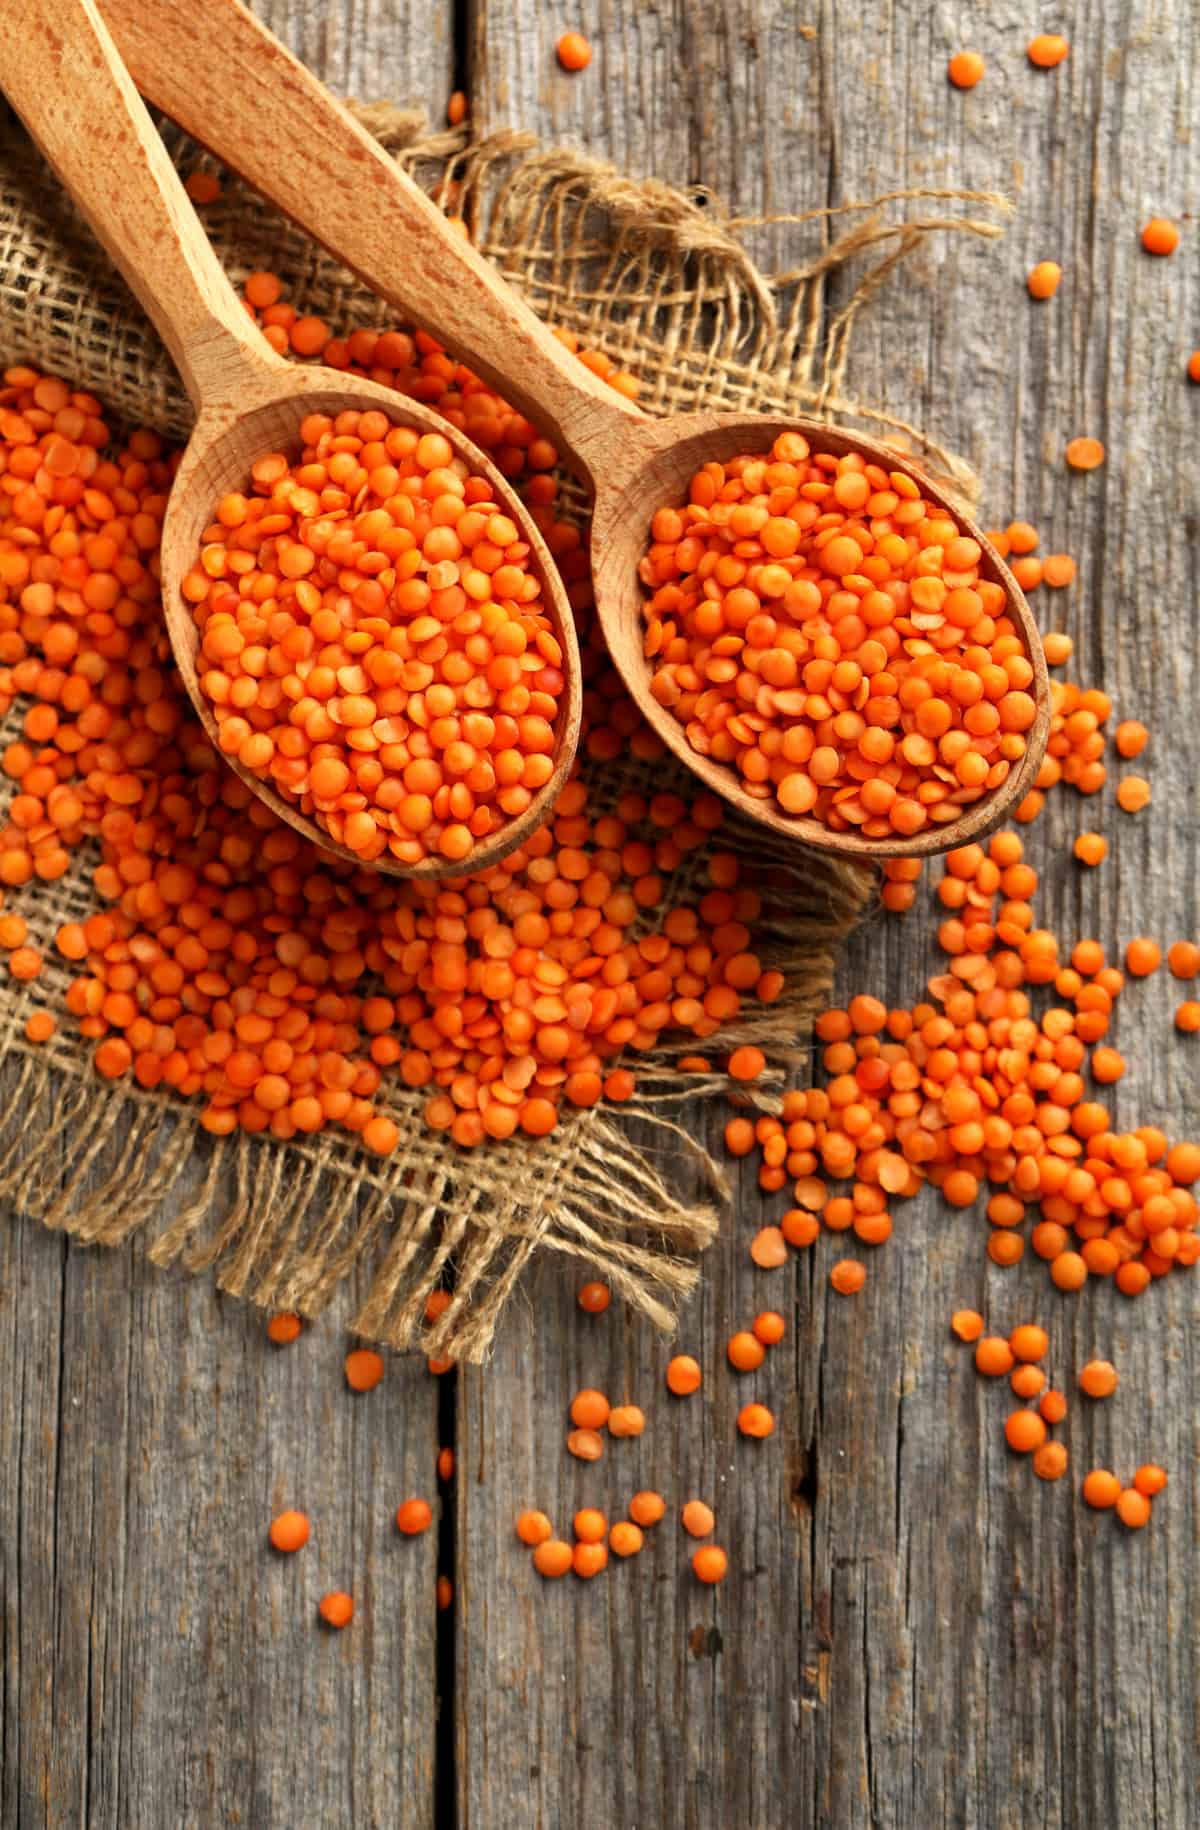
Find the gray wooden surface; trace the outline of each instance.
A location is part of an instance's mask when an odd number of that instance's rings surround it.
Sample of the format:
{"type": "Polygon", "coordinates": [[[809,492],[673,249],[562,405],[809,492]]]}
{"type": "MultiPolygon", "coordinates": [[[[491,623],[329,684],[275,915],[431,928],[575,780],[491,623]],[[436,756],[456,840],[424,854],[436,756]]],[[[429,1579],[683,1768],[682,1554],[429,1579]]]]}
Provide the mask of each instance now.
{"type": "MultiPolygon", "coordinates": [[[[1199,1426],[1195,1402],[1200,1282],[1179,1276],[1132,1307],[1107,1287],[1062,1299],[1033,1262],[1003,1273],[983,1258],[983,1226],[926,1200],[907,1204],[859,1299],[830,1296],[827,1249],[774,1275],[754,1271],[745,1246],[766,1211],[749,1175],[681,1334],[711,1376],[687,1404],[667,1399],[662,1345],[619,1314],[581,1316],[572,1271],[543,1271],[505,1327],[492,1367],[457,1376],[456,1609],[433,1617],[434,1538],[398,1545],[388,1523],[398,1498],[432,1491],[438,1397],[422,1369],[396,1365],[370,1399],[345,1397],[334,1323],[281,1355],[266,1348],[256,1318],[127,1254],[88,1255],[21,1222],[0,1231],[0,1572],[4,1584],[0,1819],[5,1825],[352,1824],[804,1830],[1190,1825],[1197,1820],[1199,1426]],[[1072,1480],[1044,1488],[1003,1447],[1006,1394],[977,1380],[947,1335],[949,1311],[969,1302],[999,1327],[1038,1318],[1050,1329],[1056,1383],[1094,1352],[1116,1359],[1124,1382],[1111,1404],[1071,1409],[1072,1480]],[[669,1518],[642,1557],[588,1587],[539,1584],[510,1540],[514,1512],[535,1503],[560,1520],[589,1500],[615,1514],[645,1484],[714,1504],[732,1575],[712,1596],[687,1577],[686,1542],[669,1518]],[[589,1470],[561,1453],[568,1397],[585,1382],[644,1405],[651,1427],[589,1470]],[[1150,1530],[1130,1538],[1077,1502],[1081,1472],[1150,1458],[1172,1472],[1150,1530]],[[786,1311],[791,1333],[760,1373],[735,1383],[722,1364],[724,1338],[767,1304],[786,1311]],[[314,1546],[294,1564],[271,1560],[261,1542],[266,1517],[292,1501],[313,1513],[314,1546]],[[329,1585],[362,1594],[360,1620],[338,1639],[313,1632],[310,1608],[329,1585]],[[732,1416],[747,1395],[770,1401],[782,1427],[765,1445],[737,1441],[732,1416]],[[454,1735],[434,1735],[438,1682],[454,1735]]],[[[1079,563],[1079,583],[1039,607],[1077,640],[1077,676],[1152,726],[1153,807],[1135,820],[1102,803],[1111,857],[1097,873],[1072,864],[1069,841],[1099,810],[1063,791],[1033,833],[1044,919],[1067,937],[1197,934],[1196,424],[1200,395],[1182,376],[1200,329],[1194,223],[1172,262],[1142,256],[1136,231],[1152,212],[1182,218],[1200,199],[1193,9],[1181,1],[1071,0],[1051,19],[1009,0],[991,6],[696,0],[646,9],[625,0],[475,0],[457,44],[450,0],[270,0],[263,11],[338,89],[444,104],[454,65],[482,125],[525,125],[666,178],[712,184],[744,212],[806,210],[910,183],[1010,189],[1020,208],[1003,244],[930,243],[860,331],[850,385],[969,455],[985,477],[984,521],[1025,514],[1079,563]],[[1069,62],[1047,74],[1024,61],[1027,37],[1050,24],[1071,37],[1069,62]],[[985,83],[965,97],[944,82],[946,57],[967,45],[988,58],[985,83]],[[1062,445],[1084,431],[1108,443],[1108,466],[1084,478],[1065,471],[1062,445]],[[1030,305],[1021,278],[1037,258],[1059,259],[1066,277],[1053,305],[1030,305]],[[596,58],[579,78],[558,71],[552,44],[567,27],[588,33],[596,58]]],[[[1200,1132],[1194,1050],[1170,1030],[1177,988],[1164,974],[1126,995],[1116,1028],[1131,1069],[1115,1096],[1119,1120],[1200,1132]]],[[[876,924],[852,946],[844,984],[911,999],[932,962],[925,916],[876,924]]],[[[755,243],[766,262],[787,264],[795,232],[776,227],[755,243]]]]}

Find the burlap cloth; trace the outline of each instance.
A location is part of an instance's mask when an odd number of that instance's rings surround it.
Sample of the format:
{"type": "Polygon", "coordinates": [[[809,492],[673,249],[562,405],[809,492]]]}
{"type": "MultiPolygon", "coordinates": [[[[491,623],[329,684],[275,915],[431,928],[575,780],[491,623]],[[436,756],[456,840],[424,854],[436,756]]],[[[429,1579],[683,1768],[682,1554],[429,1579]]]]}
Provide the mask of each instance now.
{"type": "MultiPolygon", "coordinates": [[[[257,1137],[212,1140],[178,1099],[100,1082],[69,1018],[49,1045],[28,1045],[22,1028],[34,1003],[61,1010],[70,972],[52,945],[57,926],[97,906],[86,849],[63,880],[15,893],[47,968],[34,988],[5,981],[0,991],[4,1116],[0,1123],[0,1193],[16,1208],[83,1241],[115,1245],[145,1227],[152,1261],[214,1271],[221,1288],[264,1306],[317,1314],[360,1261],[367,1269],[366,1293],[348,1325],[368,1339],[473,1361],[485,1356],[500,1311],[534,1252],[572,1254],[663,1328],[697,1276],[698,1255],[714,1235],[726,1186],[719,1166],[687,1136],[685,1099],[726,1088],[723,1075],[683,1076],[670,1063],[687,1045],[637,1060],[636,1143],[614,1109],[571,1115],[550,1138],[462,1151],[421,1124],[423,1096],[393,1084],[381,1102],[400,1122],[403,1144],[382,1163],[338,1130],[284,1144],[257,1137]],[[682,1199],[654,1165],[664,1142],[693,1151],[707,1200],[682,1199]],[[454,1298],[432,1327],[423,1320],[428,1291],[452,1281],[454,1298]]],[[[970,492],[969,473],[921,435],[847,400],[845,379],[855,318],[923,237],[940,229],[994,236],[1002,200],[980,194],[912,192],[797,220],[812,253],[790,273],[767,278],[751,260],[736,224],[711,197],[699,199],[509,134],[471,145],[461,133],[423,137],[420,118],[380,103],[359,110],[370,129],[469,223],[477,243],[542,314],[640,376],[648,411],[761,407],[867,420],[917,441],[929,466],[970,492]],[[844,304],[830,311],[827,283],[851,263],[844,304]]],[[[0,362],[29,361],[96,393],[116,417],[179,436],[189,431],[191,409],[156,337],[22,135],[0,120],[0,362]]],[[[728,1040],[763,1044],[778,1083],[807,1045],[809,1019],[830,985],[836,947],[871,902],[873,874],[811,854],[767,849],[758,831],[724,827],[719,840],[769,868],[770,900],[754,944],[787,974],[781,1001],[749,1012],[728,1040]]],[[[231,277],[265,267],[284,275],[298,309],[321,314],[340,335],[359,324],[394,324],[396,314],[248,191],[226,177],[222,198],[202,219],[231,277]]],[[[649,770],[634,762],[586,767],[592,804],[678,785],[671,757],[649,770]]],[[[672,899],[685,900],[704,866],[695,852],[671,880],[672,899]]],[[[182,170],[211,162],[173,129],[165,131],[182,170]]],[[[19,735],[18,705],[0,741],[19,735]]]]}

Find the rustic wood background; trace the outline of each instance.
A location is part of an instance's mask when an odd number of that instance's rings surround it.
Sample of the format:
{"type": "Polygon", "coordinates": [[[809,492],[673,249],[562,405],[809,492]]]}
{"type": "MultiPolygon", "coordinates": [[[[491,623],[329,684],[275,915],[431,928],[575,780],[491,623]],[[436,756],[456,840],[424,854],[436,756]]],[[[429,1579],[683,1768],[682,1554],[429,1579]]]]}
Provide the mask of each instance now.
{"type": "MultiPolygon", "coordinates": [[[[662,1344],[619,1315],[582,1317],[571,1269],[544,1271],[505,1326],[492,1367],[439,1383],[401,1362],[369,1400],[346,1397],[333,1320],[284,1353],[266,1346],[260,1318],[197,1282],[152,1271],[137,1250],[89,1253],[20,1220],[0,1230],[0,1823],[28,1826],[322,1825],[793,1830],[1184,1826],[1197,1822],[1199,1424],[1195,1400],[1200,1280],[1179,1276],[1133,1307],[1107,1287],[1063,1300],[1035,1264],[1000,1273],[983,1258],[980,1225],[923,1200],[906,1206],[859,1299],[830,1297],[827,1249],[768,1277],[745,1252],[761,1200],[749,1175],[680,1340],[716,1374],[687,1406],[665,1401],[662,1344]],[[946,1330],[951,1309],[970,1302],[1001,1327],[1041,1318],[1061,1383],[1094,1351],[1116,1359],[1124,1382],[1112,1404],[1072,1407],[1072,1480],[1044,1488],[1003,1447],[1004,1395],[976,1380],[946,1330]],[[700,1592],[670,1524],[636,1564],[592,1585],[542,1586],[512,1547],[512,1516],[526,1503],[563,1518],[587,1499],[617,1512],[639,1484],[713,1500],[733,1567],[723,1590],[700,1592]],[[584,1382],[645,1405],[652,1428],[589,1471],[561,1453],[562,1407],[584,1382]],[[434,1614],[437,1535],[400,1543],[390,1513],[404,1496],[432,1492],[436,1448],[457,1444],[453,1613],[434,1614]],[[1131,1538],[1078,1503],[1078,1476],[1097,1462],[1128,1472],[1146,1457],[1166,1463],[1172,1483],[1148,1531],[1131,1538]],[[761,1375],[737,1385],[718,1371],[726,1334],[768,1303],[787,1311],[792,1330],[761,1375]],[[312,1547],[290,1562],[267,1554],[265,1520],[293,1502],[314,1518],[312,1547]],[[778,1410],[781,1432],[762,1447],[736,1446],[732,1413],[752,1387],[778,1410]],[[359,1599],[355,1626],[337,1638],[314,1630],[317,1596],[338,1585],[359,1599]]],[[[974,7],[896,0],[863,10],[828,0],[352,0],[259,0],[264,16],[339,92],[423,101],[437,120],[453,87],[468,89],[479,126],[522,125],[668,179],[710,185],[745,212],[806,210],[912,184],[1008,189],[1019,210],[1003,244],[929,243],[860,330],[851,388],[967,453],[985,477],[984,521],[1025,514],[1079,561],[1079,583],[1039,607],[1077,640],[1077,672],[1152,726],[1153,808],[1133,820],[1102,804],[1112,854],[1095,874],[1070,862],[1070,840],[1099,810],[1064,793],[1036,830],[1044,916],[1069,938],[1197,933],[1196,412],[1183,367],[1200,334],[1195,222],[1171,262],[1144,257],[1136,233],[1150,213],[1186,219],[1200,197],[1195,9],[1184,0],[1066,0],[1051,18],[1015,0],[974,7]],[[1050,74],[1027,65],[1024,43],[1048,23],[1071,37],[1069,62],[1050,74]],[[1084,431],[1107,441],[1108,466],[1085,478],[1065,471],[1062,445],[1084,431]],[[945,83],[946,57],[969,45],[988,58],[984,84],[964,97],[945,83]],[[585,30],[596,53],[584,76],[561,73],[552,46],[566,28],[585,30]],[[1054,304],[1030,305],[1021,277],[1046,256],[1065,268],[1054,304]]],[[[1170,1030],[1177,988],[1162,975],[1126,997],[1117,1036],[1132,1065],[1115,1098],[1119,1119],[1197,1132],[1196,1047],[1170,1030]]],[[[930,965],[928,919],[875,923],[850,949],[844,984],[908,999],[930,965]]],[[[794,233],[778,226],[754,243],[767,266],[786,266],[794,233]]]]}

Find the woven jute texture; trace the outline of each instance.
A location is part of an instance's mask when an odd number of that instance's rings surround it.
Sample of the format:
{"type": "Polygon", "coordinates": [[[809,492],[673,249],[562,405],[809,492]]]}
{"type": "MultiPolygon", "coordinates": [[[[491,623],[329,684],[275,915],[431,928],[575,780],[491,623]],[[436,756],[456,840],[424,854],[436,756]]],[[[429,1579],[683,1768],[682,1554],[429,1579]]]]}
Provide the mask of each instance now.
{"type": "MultiPolygon", "coordinates": [[[[85,1241],[114,1245],[145,1228],[153,1261],[213,1271],[221,1288],[270,1308],[317,1314],[360,1263],[366,1292],[348,1326],[369,1339],[469,1361],[485,1357],[500,1311],[535,1252],[575,1256],[663,1329],[694,1282],[728,1192],[719,1167],[689,1134],[698,1098],[723,1090],[724,1076],[679,1072],[684,1043],[635,1062],[639,1090],[630,1107],[571,1115],[550,1138],[462,1151],[421,1125],[423,1096],[391,1083],[378,1102],[398,1120],[404,1141],[390,1160],[370,1158],[343,1132],[283,1143],[256,1137],[213,1141],[178,1100],[96,1080],[90,1050],[66,1018],[50,1045],[27,1044],[23,1025],[34,1003],[60,1010],[71,973],[52,946],[56,927],[97,907],[86,850],[63,880],[21,890],[18,905],[47,964],[38,985],[0,988],[0,1056],[5,1072],[0,1141],[0,1193],[17,1209],[85,1241]],[[669,1186],[655,1164],[667,1144],[694,1157],[690,1197],[669,1186]],[[453,1300],[432,1325],[423,1315],[429,1291],[449,1282],[453,1300]]],[[[941,231],[998,235],[1002,200],[969,193],[905,193],[799,220],[812,253],[789,274],[768,278],[750,261],[737,224],[720,206],[509,134],[471,145],[460,135],[422,136],[420,117],[378,103],[358,109],[371,131],[469,225],[476,242],[543,315],[638,375],[648,411],[758,407],[863,421],[917,444],[928,467],[970,495],[970,474],[925,438],[846,398],[853,322],[923,237],[941,231]],[[828,310],[828,280],[853,262],[839,311],[828,310]]],[[[191,410],[160,343],[26,141],[0,127],[0,362],[28,361],[99,395],[114,418],[184,437],[191,410]]],[[[754,946],[787,980],[779,1002],[747,1011],[721,1044],[758,1041],[771,1064],[757,1097],[768,1102],[807,1050],[810,1020],[831,984],[835,950],[872,900],[873,874],[792,848],[774,847],[730,818],[719,844],[745,853],[768,897],[754,946]]],[[[232,279],[266,267],[284,276],[293,302],[344,332],[357,325],[395,325],[396,314],[241,185],[226,177],[222,197],[202,218],[232,279]]],[[[584,764],[591,807],[601,811],[627,792],[687,791],[687,779],[669,757],[658,763],[584,764]]],[[[702,892],[705,853],[694,852],[670,881],[673,902],[702,892]]],[[[212,162],[169,127],[165,134],[182,171],[212,162]]],[[[19,703],[0,732],[5,744],[20,733],[19,703]]],[[[568,489],[563,500],[583,520],[587,504],[568,489]]]]}

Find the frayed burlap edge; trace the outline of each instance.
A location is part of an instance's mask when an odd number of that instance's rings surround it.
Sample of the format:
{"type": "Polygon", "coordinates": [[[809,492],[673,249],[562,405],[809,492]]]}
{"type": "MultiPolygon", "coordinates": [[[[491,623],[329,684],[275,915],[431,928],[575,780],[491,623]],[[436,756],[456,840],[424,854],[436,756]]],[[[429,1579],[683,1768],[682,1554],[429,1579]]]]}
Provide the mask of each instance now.
{"type": "MultiPolygon", "coordinates": [[[[29,989],[0,993],[0,1057],[14,1078],[0,1130],[0,1197],[83,1242],[116,1245],[144,1228],[154,1263],[213,1273],[220,1288],[266,1307],[317,1315],[356,1266],[370,1266],[370,1283],[349,1326],[368,1339],[471,1361],[485,1358],[499,1314],[534,1252],[576,1256],[664,1330],[693,1284],[728,1191],[721,1168],[690,1135],[688,1100],[725,1090],[721,1074],[681,1074],[673,1063],[696,1046],[683,1038],[638,1064],[637,1143],[608,1110],[574,1115],[548,1140],[464,1153],[422,1129],[419,1096],[390,1086],[384,1101],[407,1140],[383,1165],[336,1132],[294,1142],[208,1138],[191,1110],[160,1094],[97,1085],[86,1044],[69,1034],[36,1051],[23,1038],[29,989]],[[432,1326],[423,1319],[428,1292],[450,1281],[453,1300],[432,1326]],[[698,1192],[680,1195],[653,1163],[670,1146],[672,1184],[684,1170],[698,1192]]],[[[788,221],[813,225],[812,258],[783,275],[763,275],[741,237],[762,219],[734,219],[720,206],[568,152],[539,151],[529,136],[509,133],[471,144],[460,133],[423,137],[421,117],[379,103],[358,109],[367,126],[467,222],[479,245],[541,313],[639,375],[648,411],[754,407],[853,419],[916,444],[928,468],[970,500],[970,471],[917,430],[844,398],[853,321],[908,253],[935,229],[995,236],[997,221],[982,214],[888,218],[889,206],[946,202],[1000,214],[1004,200],[981,193],[909,192],[788,221]],[[859,257],[869,263],[827,323],[826,282],[859,257]]],[[[179,436],[191,413],[161,346],[19,136],[0,137],[0,352],[70,376],[124,417],[179,436]]],[[[835,952],[871,900],[873,873],[782,845],[735,825],[720,836],[768,874],[772,898],[755,930],[761,953],[785,971],[786,991],[777,1004],[748,1010],[723,1042],[758,1041],[772,1065],[757,1097],[767,1102],[805,1054],[811,1017],[830,990],[835,952]]],[[[296,299],[337,326],[394,322],[397,315],[240,185],[227,179],[222,201],[204,213],[205,225],[233,277],[264,265],[286,276],[296,299]]],[[[30,938],[48,948],[56,927],[91,907],[90,860],[81,859],[63,883],[33,888],[30,938]]],[[[586,769],[594,799],[687,783],[670,758],[650,772],[637,763],[586,769]]],[[[55,956],[37,998],[60,1006],[68,975],[55,956]]],[[[671,881],[675,900],[694,892],[703,859],[693,856],[671,881]]],[[[209,161],[170,129],[176,160],[186,170],[209,161]]]]}

